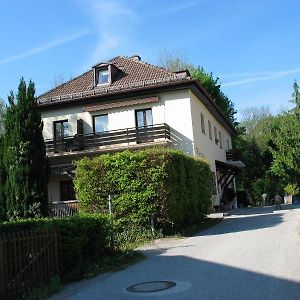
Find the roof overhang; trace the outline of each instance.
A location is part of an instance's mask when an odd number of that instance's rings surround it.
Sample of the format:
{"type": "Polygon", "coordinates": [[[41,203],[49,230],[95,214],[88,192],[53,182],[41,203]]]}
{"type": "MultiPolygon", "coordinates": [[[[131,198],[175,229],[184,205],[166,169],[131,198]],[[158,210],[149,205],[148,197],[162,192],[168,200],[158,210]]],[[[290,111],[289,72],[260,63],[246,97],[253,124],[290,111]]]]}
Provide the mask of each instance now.
{"type": "Polygon", "coordinates": [[[37,104],[41,110],[49,110],[51,108],[82,105],[86,105],[95,103],[100,104],[99,101],[109,103],[107,102],[120,101],[121,96],[124,101],[130,99],[145,96],[149,96],[149,94],[178,90],[186,89],[190,89],[207,108],[217,120],[231,135],[236,134],[237,132],[233,125],[214,101],[197,80],[185,79],[181,79],[183,80],[170,82],[147,86],[138,87],[130,89],[119,90],[104,94],[91,93],[91,94],[82,93],[82,97],[74,98],[68,98],[66,99],[62,96],[60,101],[49,101],[37,104]]]}
{"type": "Polygon", "coordinates": [[[240,161],[234,161],[224,162],[217,160],[215,162],[217,169],[226,171],[227,170],[233,170],[237,171],[245,167],[245,164],[240,161]]]}

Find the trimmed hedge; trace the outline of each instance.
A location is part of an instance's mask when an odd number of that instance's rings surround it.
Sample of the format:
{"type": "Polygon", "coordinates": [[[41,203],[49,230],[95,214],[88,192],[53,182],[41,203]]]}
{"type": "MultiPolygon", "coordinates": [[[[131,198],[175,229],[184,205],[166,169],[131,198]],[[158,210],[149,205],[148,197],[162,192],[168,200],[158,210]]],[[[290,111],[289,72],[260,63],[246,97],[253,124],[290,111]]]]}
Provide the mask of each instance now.
{"type": "Polygon", "coordinates": [[[163,148],[151,148],[143,150],[131,152],[127,150],[123,152],[112,154],[105,154],[92,159],[84,158],[76,163],[76,171],[75,186],[80,212],[108,212],[108,195],[113,194],[114,216],[118,223],[132,223],[148,227],[152,215],[156,226],[163,229],[180,229],[186,225],[201,221],[211,208],[211,172],[208,163],[204,160],[187,155],[180,151],[163,148]]]}
{"type": "Polygon", "coordinates": [[[95,214],[88,215],[84,215],[57,219],[42,218],[44,219],[29,219],[0,223],[0,232],[15,232],[19,230],[32,230],[36,231],[55,228],[59,235],[59,258],[60,276],[63,281],[67,281],[79,279],[84,275],[83,273],[85,269],[84,265],[88,261],[98,258],[110,252],[109,237],[109,222],[108,217],[95,214]]]}

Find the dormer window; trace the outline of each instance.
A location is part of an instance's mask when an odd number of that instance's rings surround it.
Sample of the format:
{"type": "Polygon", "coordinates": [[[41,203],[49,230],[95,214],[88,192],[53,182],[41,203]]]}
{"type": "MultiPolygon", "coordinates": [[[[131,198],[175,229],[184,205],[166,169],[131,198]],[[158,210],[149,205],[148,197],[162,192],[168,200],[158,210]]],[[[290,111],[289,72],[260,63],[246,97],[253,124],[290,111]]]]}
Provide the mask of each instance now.
{"type": "Polygon", "coordinates": [[[97,85],[107,84],[110,83],[109,69],[107,68],[103,69],[98,69],[97,80],[97,85]]]}
{"type": "Polygon", "coordinates": [[[108,85],[113,83],[115,78],[117,74],[120,70],[117,67],[110,63],[101,63],[93,66],[94,72],[94,85],[95,87],[104,85],[108,85]]]}

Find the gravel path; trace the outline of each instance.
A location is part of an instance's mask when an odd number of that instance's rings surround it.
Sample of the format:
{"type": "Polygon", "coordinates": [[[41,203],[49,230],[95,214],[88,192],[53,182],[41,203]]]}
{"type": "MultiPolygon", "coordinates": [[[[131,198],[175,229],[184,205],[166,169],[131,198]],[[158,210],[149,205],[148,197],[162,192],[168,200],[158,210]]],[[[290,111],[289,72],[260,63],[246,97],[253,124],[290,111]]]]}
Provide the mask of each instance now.
{"type": "Polygon", "coordinates": [[[102,275],[88,281],[70,285],[50,299],[136,299],[147,298],[172,299],[273,299],[300,299],[300,207],[292,206],[283,206],[283,210],[277,211],[272,207],[236,210],[222,222],[194,237],[178,240],[164,240],[157,243],[143,248],[149,258],[120,272],[102,275]],[[126,290],[128,286],[138,283],[157,280],[168,280],[176,282],[176,286],[164,291],[149,293],[133,293],[126,290]]]}

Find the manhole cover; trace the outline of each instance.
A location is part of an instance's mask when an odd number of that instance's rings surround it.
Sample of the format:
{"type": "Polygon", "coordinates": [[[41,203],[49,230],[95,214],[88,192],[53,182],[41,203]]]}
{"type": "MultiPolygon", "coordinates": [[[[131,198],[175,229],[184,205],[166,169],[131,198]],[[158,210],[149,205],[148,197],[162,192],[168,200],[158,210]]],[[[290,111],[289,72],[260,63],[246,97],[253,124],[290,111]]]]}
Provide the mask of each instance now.
{"type": "Polygon", "coordinates": [[[131,292],[140,293],[146,293],[162,291],[176,286],[176,283],[171,281],[153,281],[149,282],[145,282],[137,284],[127,287],[127,291],[131,292]]]}

